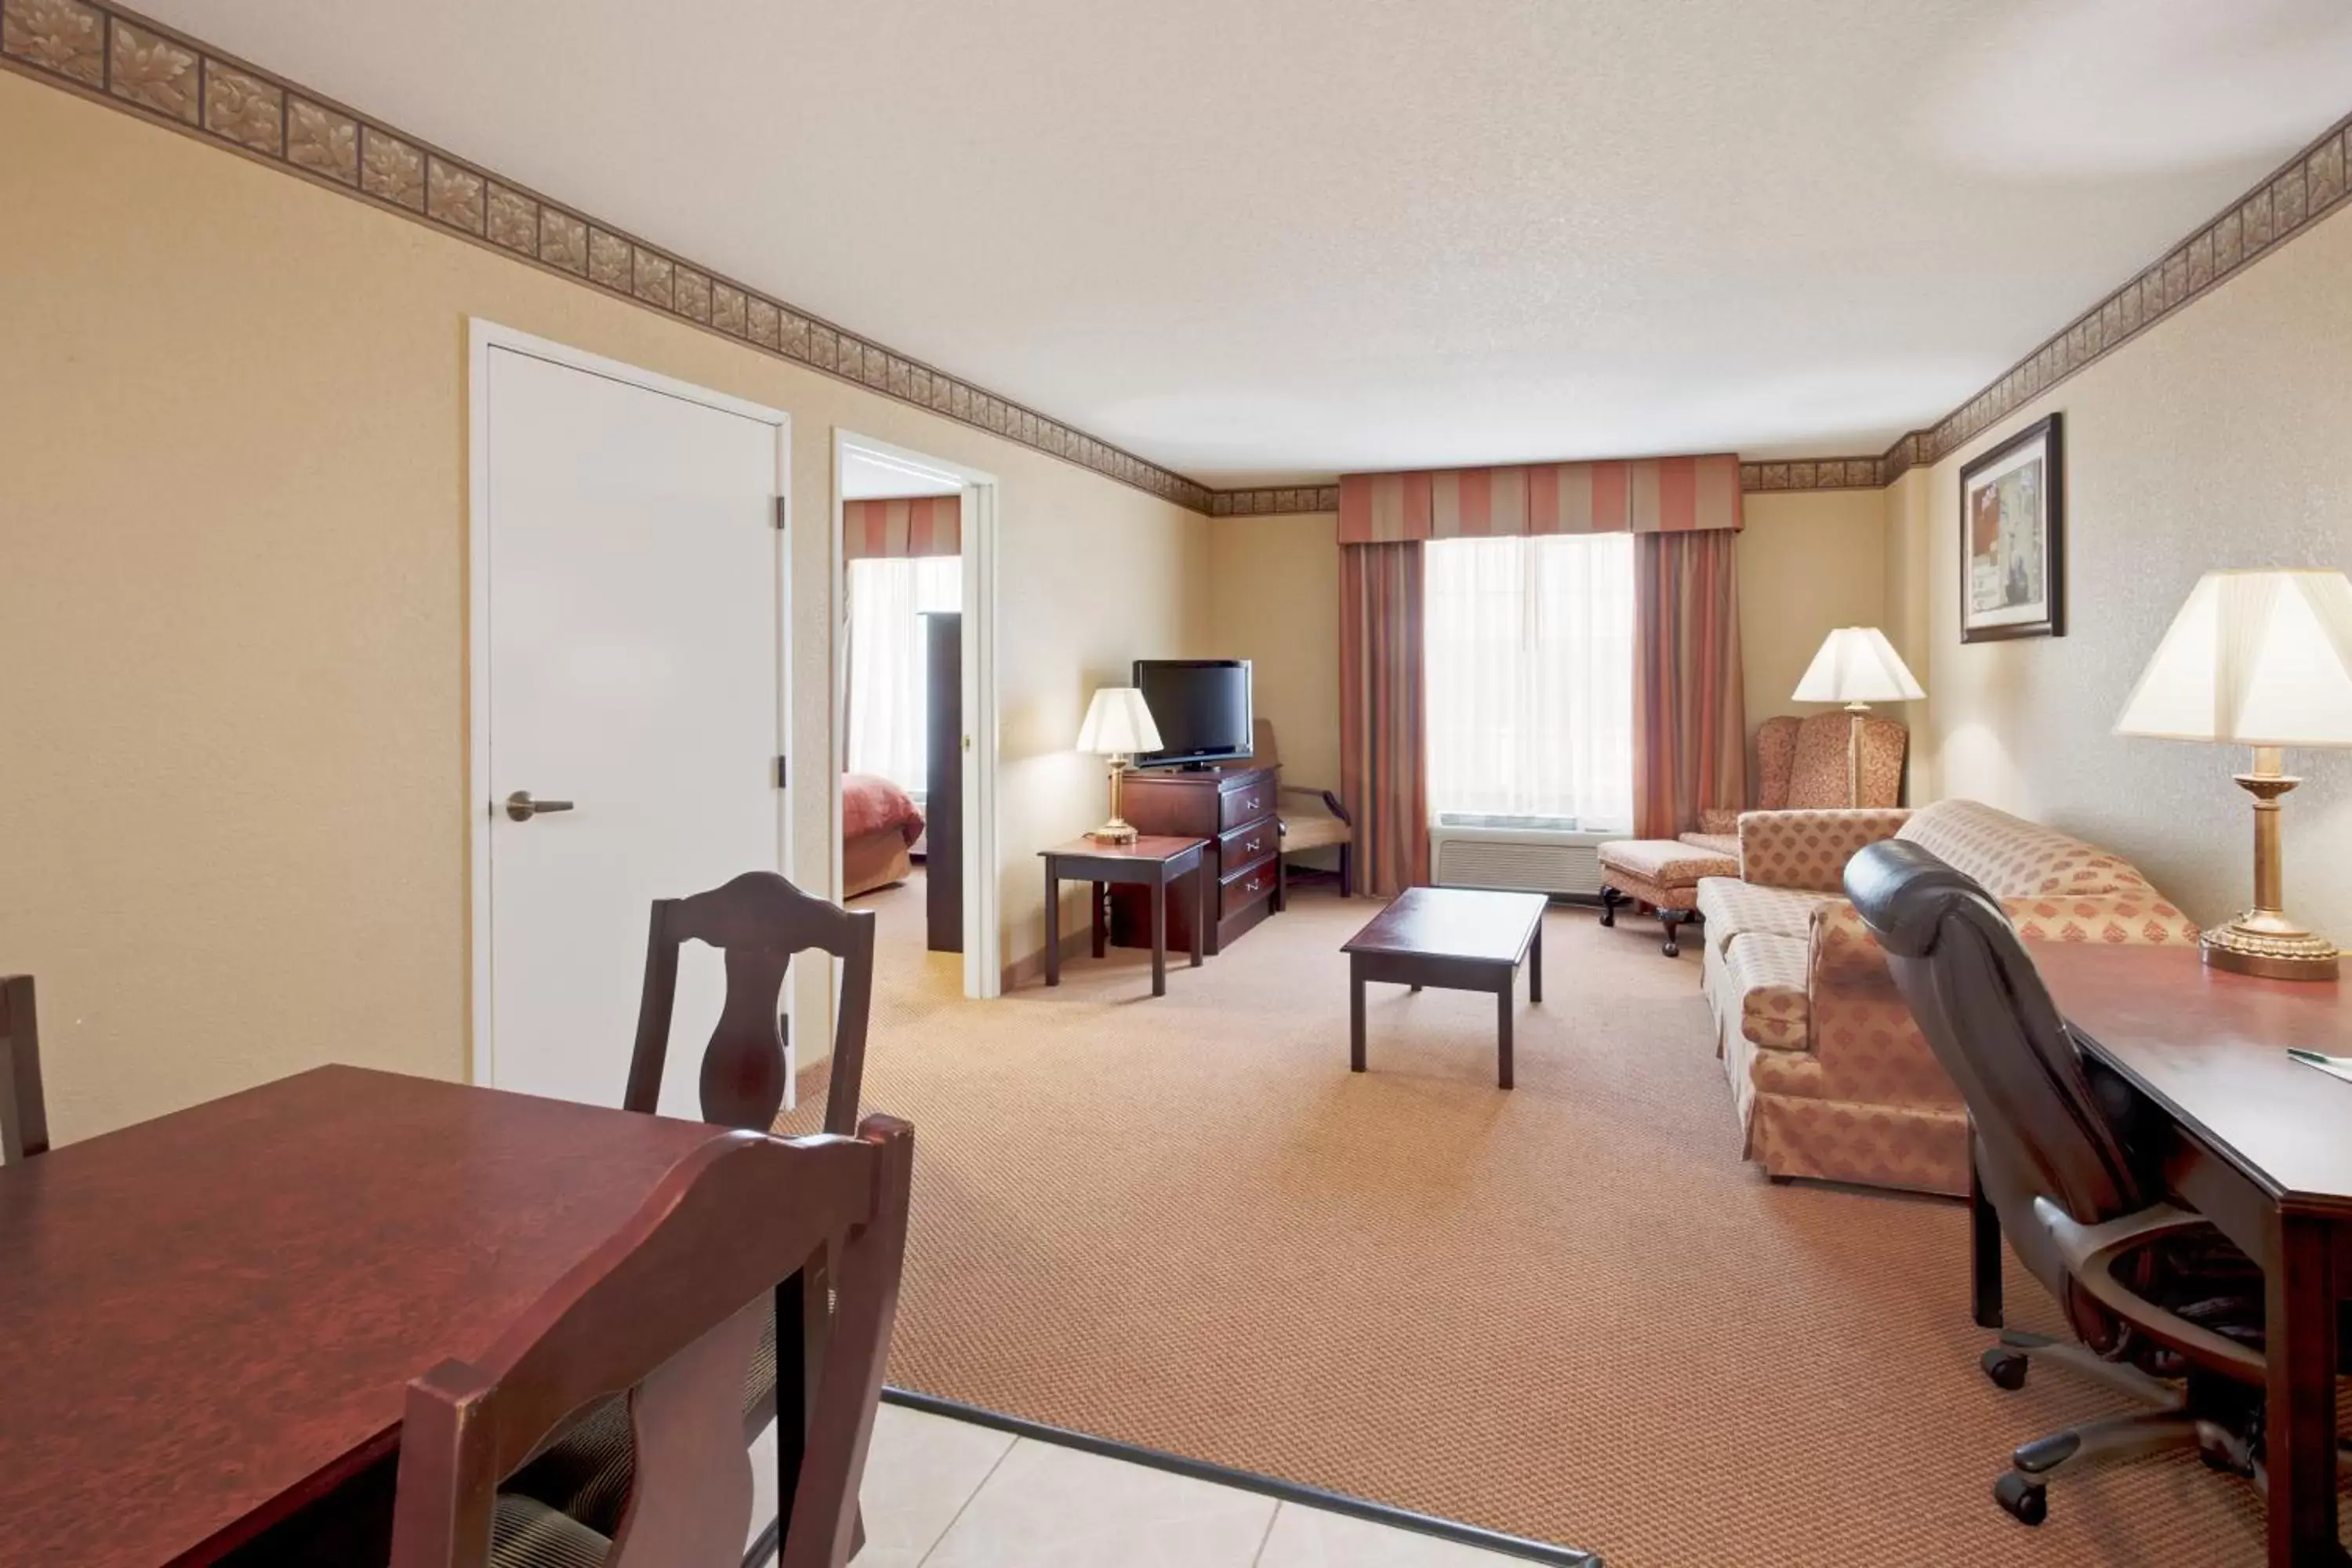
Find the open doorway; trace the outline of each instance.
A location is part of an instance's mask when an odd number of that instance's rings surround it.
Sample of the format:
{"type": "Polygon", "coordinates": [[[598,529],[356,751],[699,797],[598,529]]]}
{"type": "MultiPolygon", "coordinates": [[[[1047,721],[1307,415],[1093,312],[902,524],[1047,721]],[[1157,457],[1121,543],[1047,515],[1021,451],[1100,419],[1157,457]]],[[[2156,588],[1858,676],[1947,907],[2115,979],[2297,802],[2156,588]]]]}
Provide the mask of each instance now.
{"type": "Polygon", "coordinates": [[[833,659],[835,676],[834,894],[840,901],[877,913],[877,990],[987,997],[998,993],[992,652],[994,480],[991,476],[845,431],[835,432],[833,659]]]}

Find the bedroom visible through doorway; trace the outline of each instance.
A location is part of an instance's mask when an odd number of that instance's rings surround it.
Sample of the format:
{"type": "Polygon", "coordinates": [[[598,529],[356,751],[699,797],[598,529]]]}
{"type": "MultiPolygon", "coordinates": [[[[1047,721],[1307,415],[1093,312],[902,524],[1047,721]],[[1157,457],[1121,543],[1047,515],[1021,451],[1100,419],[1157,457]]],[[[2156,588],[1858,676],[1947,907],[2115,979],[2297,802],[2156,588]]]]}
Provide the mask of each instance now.
{"type": "Polygon", "coordinates": [[[992,731],[971,711],[985,688],[973,657],[982,627],[968,624],[987,578],[973,569],[985,543],[983,515],[992,509],[993,483],[943,463],[843,433],[837,436],[835,678],[837,684],[837,896],[850,908],[872,908],[878,915],[877,984],[961,964],[967,995],[993,993],[993,867],[978,741],[992,731]]]}

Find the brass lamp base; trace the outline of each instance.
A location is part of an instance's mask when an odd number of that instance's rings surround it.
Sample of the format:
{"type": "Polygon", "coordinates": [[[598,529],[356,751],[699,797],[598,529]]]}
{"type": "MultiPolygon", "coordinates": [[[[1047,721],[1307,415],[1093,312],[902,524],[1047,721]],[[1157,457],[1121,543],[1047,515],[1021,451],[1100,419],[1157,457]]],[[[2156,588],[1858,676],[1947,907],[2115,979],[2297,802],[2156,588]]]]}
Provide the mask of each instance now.
{"type": "Polygon", "coordinates": [[[2333,981],[2338,977],[2338,952],[2332,942],[2305,931],[2290,934],[2262,930],[2253,923],[2261,920],[2261,911],[2247,911],[2232,921],[2201,933],[2200,944],[2205,963],[2211,967],[2251,975],[2284,980],[2333,981]]]}
{"type": "Polygon", "coordinates": [[[2201,934],[2200,948],[2207,966],[2260,977],[2300,981],[2333,981],[2338,977],[2338,954],[2334,943],[2289,917],[2283,909],[2283,855],[2279,800],[2301,781],[2283,772],[2283,748],[2256,746],[2252,771],[2233,777],[2254,799],[2255,907],[2201,934]]]}
{"type": "Polygon", "coordinates": [[[1098,843],[1119,845],[1133,844],[1139,837],[1139,831],[1122,817],[1122,782],[1126,768],[1124,757],[1114,755],[1108,763],[1110,816],[1103,825],[1086,833],[1085,837],[1098,843]]]}

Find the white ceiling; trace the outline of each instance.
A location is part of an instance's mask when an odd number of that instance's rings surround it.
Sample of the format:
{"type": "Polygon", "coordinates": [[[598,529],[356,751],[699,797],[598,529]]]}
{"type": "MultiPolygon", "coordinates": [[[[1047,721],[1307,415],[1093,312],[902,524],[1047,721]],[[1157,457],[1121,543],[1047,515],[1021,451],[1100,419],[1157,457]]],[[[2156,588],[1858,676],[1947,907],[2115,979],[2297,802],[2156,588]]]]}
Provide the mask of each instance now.
{"type": "Polygon", "coordinates": [[[898,0],[140,0],[171,23],[782,298],[1212,484],[1262,483],[1366,468],[1723,448],[1755,457],[1866,452],[1943,415],[2352,106],[2352,4],[2331,0],[1011,0],[963,6],[898,0]]]}

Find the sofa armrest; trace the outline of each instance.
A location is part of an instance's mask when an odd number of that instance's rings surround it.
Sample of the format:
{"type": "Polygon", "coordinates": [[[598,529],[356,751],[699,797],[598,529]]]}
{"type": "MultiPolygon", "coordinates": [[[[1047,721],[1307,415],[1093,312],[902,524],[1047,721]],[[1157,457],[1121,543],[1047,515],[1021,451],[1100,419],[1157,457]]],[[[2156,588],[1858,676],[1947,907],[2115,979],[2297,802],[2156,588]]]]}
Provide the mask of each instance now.
{"type": "Polygon", "coordinates": [[[1902,808],[1863,808],[1859,809],[1749,811],[1738,816],[1738,831],[1743,880],[1761,885],[1833,893],[1841,891],[1843,866],[1855,852],[1870,844],[1895,837],[1911,815],[1902,808]]]}
{"type": "Polygon", "coordinates": [[[1700,810],[1697,832],[1712,837],[1731,837],[1737,835],[1738,819],[1742,813],[1738,808],[1705,807],[1700,810]]]}
{"type": "Polygon", "coordinates": [[[1811,1044],[1818,1067],[1820,1093],[1825,1098],[1888,1105],[1948,1109],[1959,1107],[1960,1099],[1916,1026],[1887,965],[1885,953],[1852,903],[1840,898],[1818,904],[1811,913],[1807,979],[1811,1044]]]}

